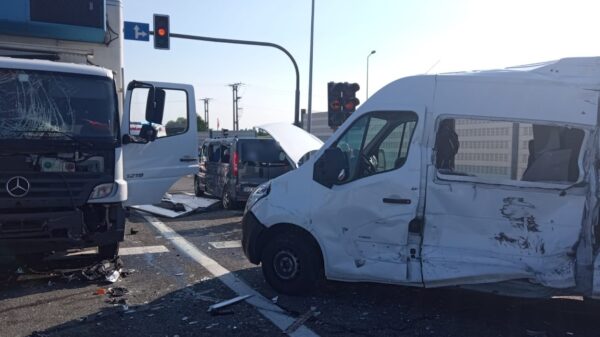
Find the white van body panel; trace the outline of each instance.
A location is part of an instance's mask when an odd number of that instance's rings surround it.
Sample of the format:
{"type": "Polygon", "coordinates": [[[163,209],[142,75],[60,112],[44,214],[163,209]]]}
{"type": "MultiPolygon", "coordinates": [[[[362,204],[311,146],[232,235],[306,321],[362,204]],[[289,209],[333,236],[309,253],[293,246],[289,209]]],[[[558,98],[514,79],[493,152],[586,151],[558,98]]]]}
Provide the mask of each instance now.
{"type": "Polygon", "coordinates": [[[600,58],[573,58],[498,70],[409,77],[392,82],[377,92],[354,113],[302,167],[272,181],[270,194],[249,209],[266,228],[282,223],[294,224],[308,230],[320,245],[327,279],[348,281],[372,281],[430,287],[457,285],[521,296],[537,296],[552,294],[581,294],[600,298],[600,267],[599,242],[594,233],[598,225],[598,127],[600,80],[600,58]],[[481,119],[581,129],[583,138],[577,160],[579,172],[577,181],[528,181],[450,174],[436,169],[436,134],[440,121],[445,118],[460,119],[481,119]],[[406,162],[400,168],[328,188],[313,181],[314,163],[362,116],[375,111],[408,111],[417,112],[418,120],[406,162]],[[410,205],[388,205],[381,203],[381,197],[394,196],[410,199],[410,205]],[[413,220],[422,225],[410,231],[408,224],[413,220]]]}

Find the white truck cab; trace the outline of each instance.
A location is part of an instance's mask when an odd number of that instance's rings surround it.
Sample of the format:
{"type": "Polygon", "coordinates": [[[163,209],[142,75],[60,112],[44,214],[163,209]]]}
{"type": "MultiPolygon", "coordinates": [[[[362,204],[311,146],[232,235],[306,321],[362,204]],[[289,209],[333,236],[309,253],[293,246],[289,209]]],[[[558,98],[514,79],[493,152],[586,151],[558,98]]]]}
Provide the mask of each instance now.
{"type": "Polygon", "coordinates": [[[117,91],[112,71],[95,66],[71,64],[40,60],[26,60],[0,56],[0,166],[0,256],[13,256],[38,259],[52,252],[97,246],[101,257],[107,258],[114,257],[123,238],[125,225],[124,206],[157,203],[170,186],[183,176],[194,173],[198,164],[196,116],[194,91],[192,85],[133,81],[127,86],[124,112],[120,109],[117,91]],[[143,128],[134,134],[130,131],[140,124],[143,128]]]}
{"type": "Polygon", "coordinates": [[[510,295],[534,297],[579,294],[592,297],[600,297],[600,269],[598,229],[598,135],[600,75],[600,57],[567,59],[500,70],[413,76],[392,82],[371,97],[320,148],[310,135],[289,137],[275,125],[263,127],[277,138],[284,149],[294,145],[296,153],[316,152],[298,168],[258,188],[249,200],[243,220],[243,249],[249,261],[261,264],[266,279],[276,290],[297,295],[311,289],[323,277],[333,280],[378,282],[423,287],[458,286],[510,295]]]}

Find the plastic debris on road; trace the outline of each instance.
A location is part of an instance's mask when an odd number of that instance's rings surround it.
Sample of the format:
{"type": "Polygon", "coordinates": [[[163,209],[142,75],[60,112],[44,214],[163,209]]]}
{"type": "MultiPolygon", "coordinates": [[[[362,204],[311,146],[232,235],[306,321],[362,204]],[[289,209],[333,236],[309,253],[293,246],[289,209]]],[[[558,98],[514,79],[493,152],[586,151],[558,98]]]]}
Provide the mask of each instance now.
{"type": "Polygon", "coordinates": [[[209,306],[208,311],[210,313],[216,314],[219,310],[223,308],[240,302],[254,295],[250,294],[248,295],[244,295],[240,296],[227,300],[209,306]]]}

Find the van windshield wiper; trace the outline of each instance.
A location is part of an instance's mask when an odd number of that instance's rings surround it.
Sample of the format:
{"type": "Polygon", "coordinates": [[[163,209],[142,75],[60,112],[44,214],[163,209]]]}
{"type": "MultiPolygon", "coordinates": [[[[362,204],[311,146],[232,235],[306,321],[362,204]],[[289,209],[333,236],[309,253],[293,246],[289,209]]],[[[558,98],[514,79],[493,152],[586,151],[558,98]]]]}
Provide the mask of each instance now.
{"type": "Polygon", "coordinates": [[[75,142],[80,145],[83,145],[89,148],[93,148],[94,144],[90,142],[84,141],[77,137],[72,134],[66,132],[55,130],[22,130],[21,132],[24,134],[31,133],[36,134],[40,134],[42,135],[41,139],[47,139],[50,134],[54,134],[63,136],[75,142]]]}

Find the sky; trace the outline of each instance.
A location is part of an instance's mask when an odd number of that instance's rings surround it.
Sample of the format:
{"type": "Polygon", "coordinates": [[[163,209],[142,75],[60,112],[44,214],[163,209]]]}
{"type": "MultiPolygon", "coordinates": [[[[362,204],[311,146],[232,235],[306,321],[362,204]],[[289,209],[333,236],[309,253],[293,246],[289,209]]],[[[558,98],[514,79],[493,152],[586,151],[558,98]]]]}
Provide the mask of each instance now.
{"type": "MultiPolygon", "coordinates": [[[[501,68],[575,56],[600,56],[600,18],[600,1],[578,0],[561,1],[547,0],[477,0],[315,0],[312,107],[313,113],[327,110],[327,82],[357,82],[361,88],[357,95],[361,102],[365,100],[367,57],[372,50],[377,51],[369,59],[369,95],[396,79],[416,74],[501,68]]],[[[231,83],[244,83],[239,89],[240,125],[242,129],[273,122],[293,122],[294,114],[295,73],[291,62],[285,54],[273,48],[171,39],[171,50],[154,50],[152,42],[124,41],[125,80],[150,80],[193,84],[197,99],[209,97],[210,128],[216,128],[218,119],[221,128],[232,128],[233,109],[231,83]]],[[[171,33],[276,43],[287,49],[296,60],[300,73],[300,108],[308,108],[311,0],[123,0],[124,20],[151,23],[153,13],[170,15],[171,33]]],[[[197,101],[197,113],[204,116],[203,102],[197,101]]]]}

